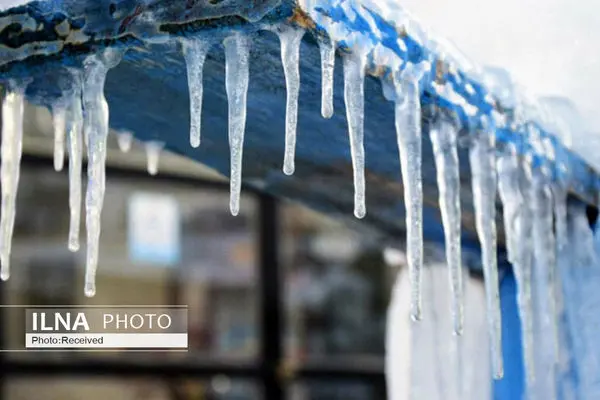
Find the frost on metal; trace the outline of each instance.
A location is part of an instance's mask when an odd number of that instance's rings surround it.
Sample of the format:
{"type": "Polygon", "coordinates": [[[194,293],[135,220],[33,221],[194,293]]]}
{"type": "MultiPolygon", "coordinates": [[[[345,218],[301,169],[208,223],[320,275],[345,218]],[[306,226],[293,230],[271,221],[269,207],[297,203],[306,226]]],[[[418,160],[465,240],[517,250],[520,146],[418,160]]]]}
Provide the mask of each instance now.
{"type": "MultiPolygon", "coordinates": [[[[73,252],[79,247],[77,230],[82,192],[79,183],[82,153],[87,150],[88,162],[85,203],[87,236],[86,295],[94,295],[105,178],[106,141],[112,119],[106,96],[107,75],[112,68],[124,80],[110,87],[118,93],[115,121],[120,121],[119,147],[125,152],[131,144],[130,130],[147,142],[148,172],[156,175],[162,145],[209,163],[231,177],[230,213],[238,215],[244,166],[250,164],[253,176],[277,193],[304,198],[303,193],[317,193],[319,202],[332,203],[334,211],[344,208],[351,197],[355,216],[380,227],[403,227],[406,232],[411,318],[422,319],[423,237],[434,221],[423,212],[432,195],[431,186],[438,188],[452,296],[450,308],[455,334],[462,334],[462,249],[466,191],[481,246],[493,374],[497,379],[503,375],[496,253],[496,184],[504,210],[505,239],[519,287],[519,311],[523,321],[524,357],[530,382],[535,378],[532,357],[532,279],[550,289],[544,318],[556,338],[555,263],[556,238],[547,232],[555,218],[559,228],[558,245],[564,245],[565,213],[558,195],[570,190],[589,200],[596,197],[597,177],[557,139],[567,135],[539,102],[515,87],[505,70],[480,70],[451,45],[428,32],[394,1],[358,0],[240,1],[214,3],[208,0],[186,1],[100,2],[92,14],[82,1],[40,2],[0,13],[0,28],[11,29],[13,39],[0,44],[0,68],[15,75],[3,104],[2,205],[1,240],[3,277],[8,278],[11,240],[21,147],[22,103],[28,74],[35,70],[37,56],[65,57],[71,85],[56,88],[58,100],[40,99],[54,110],[56,170],[62,168],[66,137],[69,153],[71,228],[68,245],[73,252]],[[350,177],[351,190],[337,190],[325,172],[306,183],[307,173],[301,171],[308,162],[314,171],[329,171],[338,181],[341,169],[350,177]],[[274,142],[285,143],[277,158],[286,175],[301,174],[299,178],[275,178],[268,167],[274,142]],[[317,120],[310,115],[316,102],[300,100],[303,82],[319,82],[317,120]],[[390,197],[385,185],[368,185],[369,176],[389,183],[400,165],[403,186],[390,197]],[[320,63],[303,62],[308,33],[317,40],[320,63]],[[275,96],[273,60],[280,59],[285,102],[275,96]],[[259,40],[274,32],[279,37],[277,57],[271,59],[259,40]],[[468,135],[470,171],[459,164],[460,134],[468,135]],[[143,85],[122,88],[147,72],[144,83],[151,92],[152,102],[139,95],[143,85]],[[276,130],[271,112],[282,102],[286,121],[276,130]],[[334,83],[336,56],[341,58],[342,79],[337,97],[334,83]],[[433,143],[433,160],[423,160],[425,138],[433,143]],[[368,213],[370,193],[385,197],[368,213]],[[186,107],[179,107],[178,89],[184,80],[186,107]],[[334,128],[327,135],[314,136],[320,123],[334,128]],[[533,257],[549,260],[544,270],[534,269],[533,257]],[[189,116],[185,132],[172,128],[189,116]],[[403,205],[402,210],[384,205],[389,199],[403,205]],[[333,109],[336,98],[345,105],[345,112],[333,109]],[[311,121],[311,129],[301,130],[303,117],[311,121]],[[472,176],[471,185],[460,184],[465,173],[472,176]],[[253,83],[265,89],[265,93],[252,93],[253,83]],[[155,132],[135,131],[138,123],[155,132]],[[166,98],[162,110],[152,104],[166,98]],[[253,60],[261,58],[260,64],[253,73],[253,60]],[[217,89],[222,94],[205,101],[217,89]],[[212,129],[202,131],[207,118],[212,129]],[[311,141],[309,152],[300,142],[311,141]],[[298,181],[299,187],[279,185],[298,181]],[[372,78],[380,80],[375,93],[372,78]],[[375,118],[375,129],[365,129],[375,118]],[[375,103],[385,98],[392,104],[375,103]],[[132,100],[119,102],[119,96],[132,100]]],[[[45,93],[32,77],[38,100],[45,93]]],[[[42,68],[45,77],[59,72],[42,68]]]]}

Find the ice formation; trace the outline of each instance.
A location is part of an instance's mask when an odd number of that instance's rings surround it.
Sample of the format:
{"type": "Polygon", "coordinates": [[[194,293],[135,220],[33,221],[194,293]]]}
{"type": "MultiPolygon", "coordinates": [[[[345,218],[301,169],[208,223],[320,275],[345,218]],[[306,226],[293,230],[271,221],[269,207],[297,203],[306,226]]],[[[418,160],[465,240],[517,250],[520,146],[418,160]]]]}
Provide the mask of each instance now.
{"type": "Polygon", "coordinates": [[[69,194],[70,224],[68,240],[68,249],[74,252],[78,250],[80,246],[79,239],[80,229],[82,191],[82,173],[83,139],[82,135],[83,123],[83,119],[81,95],[81,76],[78,72],[72,73],[75,83],[74,88],[72,93],[68,100],[67,114],[69,122],[69,138],[68,143],[69,165],[69,194]]]}
{"type": "Polygon", "coordinates": [[[558,329],[556,272],[556,244],[553,226],[554,220],[552,194],[544,176],[540,174],[535,174],[532,179],[532,184],[530,188],[530,201],[532,205],[535,270],[535,278],[537,283],[544,288],[541,300],[545,305],[537,308],[542,312],[538,316],[541,324],[551,341],[556,361],[558,361],[559,334],[558,329]]]}
{"type": "Polygon", "coordinates": [[[421,320],[421,272],[423,264],[423,218],[422,214],[423,200],[421,167],[422,159],[421,114],[419,81],[424,73],[424,67],[420,65],[408,65],[402,72],[394,76],[397,101],[395,105],[395,122],[404,191],[404,199],[406,206],[407,252],[408,263],[411,286],[411,317],[415,320],[421,320]]]}
{"type": "Polygon", "coordinates": [[[344,96],[346,107],[351,154],[354,176],[354,187],[355,191],[354,200],[354,215],[358,218],[363,218],[366,214],[366,194],[364,170],[365,166],[365,158],[363,141],[364,139],[364,86],[366,55],[356,54],[344,56],[344,96]]]}
{"type": "Polygon", "coordinates": [[[561,182],[552,186],[552,192],[554,211],[557,252],[559,252],[563,249],[567,242],[567,190],[561,182]]]}
{"type": "Polygon", "coordinates": [[[213,42],[206,38],[199,37],[195,38],[180,38],[186,63],[190,98],[190,143],[192,147],[196,148],[200,146],[201,136],[201,126],[203,95],[203,69],[207,54],[212,46],[213,42]]]}
{"type": "Polygon", "coordinates": [[[286,25],[277,31],[281,44],[281,57],[284,70],[287,89],[286,119],[285,126],[285,147],[283,172],[287,175],[293,175],[295,168],[294,160],[295,156],[296,139],[298,115],[298,102],[300,87],[300,73],[299,66],[301,41],[305,33],[304,29],[286,25]]]}
{"type": "Polygon", "coordinates": [[[126,153],[130,151],[132,146],[133,140],[133,133],[126,131],[120,131],[122,132],[117,132],[117,141],[119,149],[121,152],[126,153]]]}
{"type": "Polygon", "coordinates": [[[62,171],[64,164],[64,156],[66,129],[66,108],[62,101],[58,101],[53,108],[53,113],[54,145],[54,169],[57,171],[62,171]]]}
{"type": "Polygon", "coordinates": [[[463,290],[461,260],[461,215],[459,163],[457,149],[457,128],[452,121],[446,120],[444,116],[440,116],[430,131],[430,137],[432,142],[436,167],[440,206],[445,235],[446,259],[449,269],[452,298],[451,303],[451,309],[453,316],[453,329],[456,334],[462,334],[463,328],[463,290]]]}
{"type": "Polygon", "coordinates": [[[86,198],[87,255],[86,260],[85,283],[84,291],[86,296],[94,296],[96,291],[96,284],[95,279],[98,261],[99,246],[101,223],[101,213],[103,205],[105,189],[105,169],[107,138],[109,130],[109,114],[108,105],[104,96],[104,87],[107,71],[120,61],[121,55],[117,50],[107,49],[102,54],[88,56],[84,62],[83,90],[82,94],[83,104],[83,131],[88,140],[87,147],[88,166],[87,170],[88,180],[86,198]]]}
{"type": "Polygon", "coordinates": [[[164,148],[164,143],[156,141],[150,141],[145,143],[145,146],[147,158],[147,170],[149,174],[153,176],[158,174],[160,155],[161,150],[164,148]]]}
{"type": "Polygon", "coordinates": [[[229,139],[231,163],[230,184],[230,210],[233,216],[239,214],[242,173],[242,161],[244,137],[246,121],[247,94],[249,83],[249,63],[250,39],[241,33],[237,33],[224,40],[226,59],[226,87],[229,109],[229,139]]]}
{"type": "Polygon", "coordinates": [[[335,58],[335,46],[332,40],[326,39],[319,39],[319,46],[321,55],[322,83],[322,104],[321,113],[324,118],[330,118],[334,115],[333,96],[334,80],[335,58]]]}
{"type": "Polygon", "coordinates": [[[472,181],[473,198],[476,217],[476,228],[481,246],[482,259],[486,293],[486,308],[491,357],[494,377],[499,378],[503,376],[502,339],[501,332],[501,321],[497,257],[496,212],[496,193],[497,187],[495,143],[494,137],[489,130],[489,121],[484,121],[484,130],[473,141],[469,153],[472,181]]]}
{"type": "Polygon", "coordinates": [[[511,151],[500,155],[497,161],[498,181],[499,194],[503,205],[507,248],[509,260],[512,264],[518,288],[517,299],[519,316],[521,321],[521,334],[527,385],[530,386],[535,379],[533,329],[532,282],[532,268],[533,246],[531,237],[532,221],[530,205],[527,193],[527,189],[530,185],[529,179],[520,158],[511,151]]]}
{"type": "Polygon", "coordinates": [[[2,194],[0,228],[0,260],[1,264],[0,277],[3,281],[10,277],[10,258],[16,210],[16,199],[19,181],[20,169],[20,163],[22,151],[24,95],[26,85],[11,80],[7,93],[4,97],[2,108],[2,130],[1,155],[1,188],[2,194]]]}

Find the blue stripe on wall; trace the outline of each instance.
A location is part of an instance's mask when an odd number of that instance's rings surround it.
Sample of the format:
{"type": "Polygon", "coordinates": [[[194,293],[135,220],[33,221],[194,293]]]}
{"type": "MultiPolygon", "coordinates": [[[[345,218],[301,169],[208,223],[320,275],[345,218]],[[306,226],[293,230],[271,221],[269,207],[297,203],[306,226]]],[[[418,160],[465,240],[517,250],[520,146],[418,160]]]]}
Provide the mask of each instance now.
{"type": "Polygon", "coordinates": [[[493,381],[492,387],[494,400],[518,400],[522,399],[524,388],[524,368],[522,360],[521,328],[516,299],[517,288],[515,279],[512,271],[507,268],[507,272],[502,281],[500,288],[500,294],[502,318],[503,351],[504,359],[504,369],[505,374],[503,380],[493,381]]]}

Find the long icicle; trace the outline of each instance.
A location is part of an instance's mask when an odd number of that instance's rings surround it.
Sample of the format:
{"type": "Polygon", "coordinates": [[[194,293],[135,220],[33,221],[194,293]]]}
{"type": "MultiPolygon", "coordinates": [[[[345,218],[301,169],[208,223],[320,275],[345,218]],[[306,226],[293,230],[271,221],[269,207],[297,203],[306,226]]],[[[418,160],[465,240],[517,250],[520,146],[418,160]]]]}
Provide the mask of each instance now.
{"type": "Polygon", "coordinates": [[[360,54],[351,54],[344,57],[344,94],[350,143],[352,163],[354,174],[354,214],[356,218],[364,218],[366,214],[366,195],[365,174],[364,170],[365,166],[364,142],[364,92],[365,64],[366,60],[364,56],[360,54]]]}
{"type": "Polygon", "coordinates": [[[22,152],[23,118],[25,85],[11,81],[7,92],[4,97],[2,105],[2,132],[1,155],[1,186],[2,196],[0,222],[0,260],[1,264],[0,277],[3,281],[10,277],[10,258],[16,210],[16,199],[18,188],[20,172],[20,164],[22,152]]]}
{"type": "Polygon", "coordinates": [[[475,138],[469,153],[475,214],[476,214],[476,228],[481,246],[486,293],[486,309],[488,330],[491,352],[493,376],[497,379],[503,377],[503,365],[500,302],[499,295],[499,284],[497,262],[496,205],[497,178],[496,174],[495,137],[493,132],[481,132],[479,136],[475,138]]]}
{"type": "Polygon", "coordinates": [[[104,96],[104,86],[107,72],[109,68],[117,64],[121,55],[110,48],[103,53],[103,60],[99,55],[88,56],[84,62],[84,87],[83,94],[84,120],[84,134],[87,138],[88,164],[87,170],[88,180],[86,199],[87,254],[84,292],[86,296],[91,297],[95,295],[96,289],[96,275],[98,260],[100,232],[101,226],[101,213],[103,205],[105,189],[105,172],[107,137],[109,130],[109,112],[108,105],[104,96]]]}
{"type": "Polygon", "coordinates": [[[524,195],[523,190],[527,190],[529,182],[517,155],[513,153],[501,154],[497,161],[497,170],[499,195],[503,204],[504,222],[509,259],[512,264],[517,284],[517,299],[519,316],[521,321],[521,335],[527,387],[531,388],[535,378],[534,350],[533,339],[533,316],[531,283],[532,275],[532,245],[531,234],[532,224],[528,199],[524,195]]]}
{"type": "Polygon", "coordinates": [[[537,174],[533,179],[533,183],[531,187],[531,202],[533,206],[533,214],[534,257],[536,261],[535,265],[538,279],[540,279],[545,289],[545,299],[548,303],[541,308],[545,315],[541,315],[543,326],[550,329],[553,350],[554,362],[558,363],[559,340],[556,286],[556,243],[553,226],[553,214],[552,193],[543,176],[537,174]]]}
{"type": "Polygon", "coordinates": [[[183,38],[181,42],[186,63],[190,102],[190,143],[192,147],[196,148],[200,146],[201,138],[202,108],[203,104],[203,72],[205,60],[208,53],[212,46],[212,42],[205,38],[183,38]]]}
{"type": "Polygon", "coordinates": [[[518,169],[518,161],[517,157],[510,154],[503,154],[497,161],[497,171],[499,195],[503,205],[503,223],[505,232],[507,252],[509,262],[513,263],[518,263],[519,259],[518,242],[519,234],[517,228],[518,219],[521,207],[524,201],[518,185],[520,178],[520,172],[518,169]]]}
{"type": "Polygon", "coordinates": [[[440,207],[444,229],[445,239],[446,260],[449,270],[452,298],[451,305],[454,333],[461,336],[463,329],[463,294],[461,248],[461,220],[459,163],[457,149],[457,128],[450,122],[441,116],[430,131],[430,137],[433,147],[436,168],[440,207]]]}
{"type": "Polygon", "coordinates": [[[397,95],[398,100],[395,105],[395,122],[404,191],[404,199],[406,206],[407,254],[411,291],[411,319],[416,320],[422,319],[421,282],[421,275],[423,263],[423,238],[422,215],[423,198],[421,169],[422,161],[421,114],[419,80],[422,74],[415,65],[409,64],[404,71],[394,76],[397,95]]]}
{"type": "Polygon", "coordinates": [[[79,240],[80,230],[82,190],[82,173],[83,139],[82,134],[83,124],[83,120],[81,96],[81,76],[75,72],[72,77],[76,82],[74,92],[71,97],[68,107],[69,123],[70,123],[69,130],[68,151],[69,155],[69,194],[70,222],[68,242],[68,247],[70,251],[78,251],[80,244],[79,240]]]}
{"type": "Polygon", "coordinates": [[[292,26],[283,25],[277,32],[281,42],[281,57],[284,70],[287,90],[285,149],[283,171],[286,175],[293,175],[295,168],[295,157],[296,139],[298,115],[298,103],[300,87],[300,75],[299,66],[301,41],[305,33],[304,29],[297,28],[292,26]]]}
{"type": "Polygon", "coordinates": [[[224,44],[226,56],[226,88],[229,107],[229,141],[231,157],[230,190],[230,209],[233,216],[239,214],[241,188],[243,148],[247,108],[247,95],[249,83],[249,63],[250,39],[243,34],[237,33],[224,40],[224,44]]]}
{"type": "Polygon", "coordinates": [[[57,171],[61,171],[64,166],[64,159],[66,127],[66,108],[64,103],[64,99],[60,99],[52,108],[53,125],[54,135],[54,152],[53,156],[54,160],[54,169],[57,171]]]}
{"type": "Polygon", "coordinates": [[[319,39],[319,45],[321,57],[322,89],[322,98],[321,113],[324,118],[328,119],[332,117],[334,113],[333,98],[334,79],[335,57],[335,46],[332,39],[319,39]]]}

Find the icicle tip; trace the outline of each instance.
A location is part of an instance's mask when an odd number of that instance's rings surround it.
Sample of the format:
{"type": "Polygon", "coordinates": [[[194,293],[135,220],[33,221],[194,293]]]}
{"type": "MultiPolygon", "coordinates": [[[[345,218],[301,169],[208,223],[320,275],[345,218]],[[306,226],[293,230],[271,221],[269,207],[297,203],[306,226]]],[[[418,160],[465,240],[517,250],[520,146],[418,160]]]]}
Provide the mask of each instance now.
{"type": "Polygon", "coordinates": [[[68,247],[69,251],[73,252],[77,252],[79,250],[80,246],[78,239],[70,239],[68,243],[68,247]]]}
{"type": "Polygon", "coordinates": [[[7,281],[10,277],[10,271],[6,270],[3,269],[0,273],[0,279],[3,281],[7,281]]]}
{"type": "Polygon", "coordinates": [[[417,311],[412,311],[410,317],[413,322],[420,322],[422,319],[422,314],[420,310],[415,310],[417,311]]]}
{"type": "Polygon", "coordinates": [[[283,170],[284,174],[290,176],[294,174],[295,170],[295,166],[293,165],[286,164],[283,166],[283,170]]]}
{"type": "Polygon", "coordinates": [[[355,208],[354,213],[355,217],[359,219],[363,219],[366,215],[366,209],[363,207],[357,206],[359,207],[355,208]]]}
{"type": "Polygon", "coordinates": [[[85,285],[84,292],[85,296],[89,298],[94,297],[96,293],[96,287],[94,283],[92,282],[87,282],[85,285]]]}

